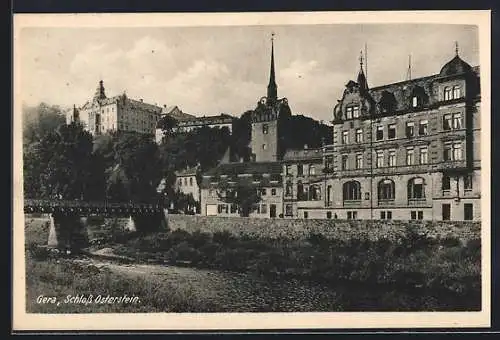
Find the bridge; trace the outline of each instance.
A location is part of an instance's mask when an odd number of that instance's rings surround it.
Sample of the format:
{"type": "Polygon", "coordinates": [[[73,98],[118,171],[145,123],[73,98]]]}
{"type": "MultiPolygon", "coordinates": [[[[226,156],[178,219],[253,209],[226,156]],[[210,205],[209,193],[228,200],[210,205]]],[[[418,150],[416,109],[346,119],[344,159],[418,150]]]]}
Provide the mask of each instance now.
{"type": "Polygon", "coordinates": [[[39,199],[24,199],[24,213],[69,214],[78,214],[83,216],[90,215],[121,216],[142,215],[146,215],[163,212],[163,207],[158,204],[127,202],[114,202],[98,201],[90,202],[79,200],[61,200],[39,199]]]}
{"type": "Polygon", "coordinates": [[[129,227],[138,231],[150,231],[168,228],[167,211],[161,204],[130,202],[110,202],[102,201],[92,202],[80,200],[36,199],[24,199],[24,214],[37,213],[49,214],[50,218],[50,226],[48,238],[48,246],[53,248],[77,250],[85,246],[81,241],[87,239],[87,216],[121,217],[125,217],[129,218],[129,227]]]}

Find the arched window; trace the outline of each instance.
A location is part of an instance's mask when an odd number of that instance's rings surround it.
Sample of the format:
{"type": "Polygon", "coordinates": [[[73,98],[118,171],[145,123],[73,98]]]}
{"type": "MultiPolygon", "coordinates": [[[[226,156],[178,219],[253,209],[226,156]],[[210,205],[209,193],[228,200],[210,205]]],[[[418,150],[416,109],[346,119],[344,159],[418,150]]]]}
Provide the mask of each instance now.
{"type": "Polygon", "coordinates": [[[425,183],[423,178],[419,177],[411,178],[408,182],[408,199],[424,199],[425,197],[425,183]]]}
{"type": "Polygon", "coordinates": [[[393,181],[389,179],[382,179],[378,184],[378,199],[381,200],[394,200],[395,198],[395,186],[394,181],[393,181]]]}
{"type": "Polygon", "coordinates": [[[192,176],[189,180],[190,184],[190,186],[193,186],[193,180],[192,176]]]}
{"type": "Polygon", "coordinates": [[[343,200],[361,200],[361,187],[359,182],[355,181],[350,181],[343,184],[343,200]]]}
{"type": "Polygon", "coordinates": [[[452,91],[451,87],[445,87],[444,90],[444,100],[451,100],[452,98],[452,91]]]}
{"type": "Polygon", "coordinates": [[[327,206],[331,206],[332,204],[333,194],[332,185],[328,185],[327,190],[327,194],[326,192],[327,198],[327,206]]]}
{"type": "Polygon", "coordinates": [[[453,99],[456,99],[461,98],[462,94],[461,96],[461,90],[460,86],[453,86],[453,99]]]}
{"type": "Polygon", "coordinates": [[[309,175],[315,175],[315,166],[313,165],[309,165],[309,175]]]}

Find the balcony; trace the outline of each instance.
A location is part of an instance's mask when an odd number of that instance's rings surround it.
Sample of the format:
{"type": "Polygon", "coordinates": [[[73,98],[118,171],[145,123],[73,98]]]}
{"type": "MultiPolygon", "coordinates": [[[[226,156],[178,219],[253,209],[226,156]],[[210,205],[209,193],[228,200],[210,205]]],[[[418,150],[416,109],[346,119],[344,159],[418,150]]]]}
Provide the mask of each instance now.
{"type": "Polygon", "coordinates": [[[393,199],[379,199],[377,204],[379,205],[377,206],[393,206],[395,204],[395,200],[393,199]]]}
{"type": "Polygon", "coordinates": [[[361,199],[357,200],[345,200],[343,201],[343,205],[346,207],[353,207],[360,206],[361,204],[361,199]]]}
{"type": "Polygon", "coordinates": [[[427,205],[427,201],[426,198],[409,198],[408,201],[408,205],[411,206],[415,206],[420,207],[425,206],[427,205]]]}

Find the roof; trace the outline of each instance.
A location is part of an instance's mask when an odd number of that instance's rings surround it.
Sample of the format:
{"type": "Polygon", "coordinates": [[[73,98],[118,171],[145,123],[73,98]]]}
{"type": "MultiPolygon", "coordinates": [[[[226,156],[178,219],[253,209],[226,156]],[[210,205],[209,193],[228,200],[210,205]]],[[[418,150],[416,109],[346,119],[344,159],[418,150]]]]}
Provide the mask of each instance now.
{"type": "MultiPolygon", "coordinates": [[[[117,104],[121,102],[127,104],[125,105],[130,106],[134,109],[141,109],[142,111],[146,111],[158,113],[162,112],[162,108],[158,106],[133,99],[129,98],[125,94],[101,99],[97,99],[98,105],[108,105],[116,103],[117,104]]],[[[94,105],[95,101],[87,101],[80,109],[90,109],[94,105]]]]}
{"type": "Polygon", "coordinates": [[[257,174],[281,174],[282,168],[280,162],[234,162],[228,163],[221,164],[216,167],[209,170],[202,176],[215,176],[226,175],[230,176],[233,175],[246,174],[250,175],[257,174]]]}
{"type": "Polygon", "coordinates": [[[176,171],[175,174],[178,177],[188,176],[192,176],[197,174],[198,167],[194,166],[196,167],[190,167],[176,171]]]}
{"type": "Polygon", "coordinates": [[[283,161],[307,160],[322,160],[323,154],[322,149],[317,148],[319,149],[298,149],[300,150],[295,149],[287,150],[285,153],[283,157],[283,161]]]}
{"type": "Polygon", "coordinates": [[[173,105],[175,106],[164,106],[163,111],[162,109],[162,114],[171,116],[172,117],[178,121],[188,120],[191,119],[195,118],[195,116],[185,113],[180,110],[177,105],[173,105]]]}
{"type": "Polygon", "coordinates": [[[204,173],[200,187],[205,188],[216,187],[222,184],[231,186],[242,185],[247,185],[265,187],[282,187],[281,164],[278,162],[248,162],[246,163],[232,163],[222,164],[204,173]]]}
{"type": "Polygon", "coordinates": [[[440,76],[447,76],[464,73],[471,72],[472,68],[469,64],[462,60],[457,54],[455,57],[443,66],[440,72],[440,76]]]}
{"type": "Polygon", "coordinates": [[[235,117],[225,114],[219,114],[221,115],[213,116],[194,117],[179,122],[179,126],[189,126],[204,125],[208,125],[227,124],[232,123],[235,118],[235,117]]]}

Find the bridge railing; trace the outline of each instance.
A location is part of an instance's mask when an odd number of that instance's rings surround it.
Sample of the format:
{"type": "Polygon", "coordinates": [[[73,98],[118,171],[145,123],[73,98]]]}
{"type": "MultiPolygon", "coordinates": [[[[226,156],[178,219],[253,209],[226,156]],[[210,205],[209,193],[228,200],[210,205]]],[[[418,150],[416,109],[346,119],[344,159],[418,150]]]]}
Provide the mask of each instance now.
{"type": "Polygon", "coordinates": [[[106,209],[113,208],[144,209],[158,209],[162,207],[158,204],[145,203],[131,202],[118,202],[96,201],[68,200],[44,199],[29,199],[24,199],[24,206],[27,207],[33,206],[56,207],[81,208],[102,208],[106,209]]]}

